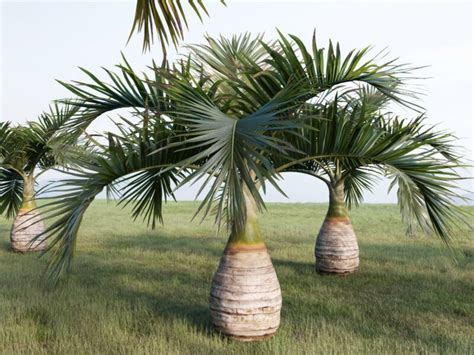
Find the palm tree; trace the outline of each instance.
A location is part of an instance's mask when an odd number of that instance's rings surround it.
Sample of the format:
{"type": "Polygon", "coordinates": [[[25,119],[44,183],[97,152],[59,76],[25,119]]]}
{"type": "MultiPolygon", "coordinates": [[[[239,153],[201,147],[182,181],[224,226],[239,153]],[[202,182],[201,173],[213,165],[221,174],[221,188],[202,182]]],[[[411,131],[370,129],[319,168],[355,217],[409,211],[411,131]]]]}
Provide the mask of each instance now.
{"type": "Polygon", "coordinates": [[[272,130],[283,129],[294,123],[280,120],[274,113],[280,106],[279,97],[253,114],[241,119],[237,126],[235,118],[222,113],[209,98],[208,92],[192,86],[181,76],[166,90],[170,98],[163,107],[168,106],[166,113],[171,123],[159,116],[151,116],[144,110],[140,126],[126,120],[126,126],[119,124],[120,135],[108,134],[108,146],[98,145],[94,160],[82,161],[82,169],[75,172],[76,177],[63,182],[67,193],[46,205],[45,218],[61,216],[46,230],[46,235],[52,238],[49,248],[54,250],[54,257],[50,266],[50,275],[55,278],[68,269],[82,216],[96,195],[106,186],[115,192],[117,185],[127,185],[121,191],[119,204],[133,204],[133,214],[135,218],[142,215],[153,225],[156,218],[161,219],[162,200],[173,196],[173,185],[182,184],[205,175],[215,179],[209,192],[200,207],[207,214],[213,202],[217,202],[216,221],[219,225],[223,222],[230,228],[230,238],[219,269],[214,278],[210,304],[214,324],[225,334],[246,340],[273,335],[279,325],[281,304],[281,291],[276,274],[258,229],[256,215],[263,202],[257,190],[255,182],[256,176],[276,184],[269,162],[260,151],[266,147],[277,144],[277,140],[263,134],[272,130]],[[226,313],[233,309],[234,315],[226,317],[226,313]],[[232,301],[233,295],[244,299],[232,301]],[[257,157],[262,164],[255,164],[257,157]]]}
{"type": "Polygon", "coordinates": [[[21,252],[44,250],[45,246],[44,238],[34,239],[44,231],[44,226],[37,209],[35,194],[35,187],[36,179],[47,170],[65,164],[68,156],[74,149],[70,145],[76,137],[66,137],[57,134],[58,130],[79,110],[72,106],[66,106],[52,105],[49,112],[41,114],[37,122],[29,122],[24,126],[13,126],[10,122],[0,123],[0,215],[4,214],[9,218],[15,217],[11,232],[11,246],[14,251],[21,252]]]}
{"type": "Polygon", "coordinates": [[[448,244],[453,225],[465,222],[463,212],[452,202],[461,197],[457,193],[456,181],[461,179],[457,171],[462,166],[453,144],[455,137],[450,133],[435,131],[433,127],[426,125],[424,114],[412,120],[402,119],[382,110],[389,100],[370,89],[363,88],[343,97],[338,97],[318,105],[309,105],[305,108],[310,116],[322,118],[311,120],[312,130],[304,130],[290,142],[297,148],[305,153],[305,157],[295,157],[291,162],[282,164],[277,170],[307,174],[324,181],[329,191],[329,209],[317,238],[315,248],[316,270],[323,274],[350,274],[359,268],[359,250],[357,240],[348,213],[348,207],[361,203],[364,190],[371,190],[379,177],[385,177],[391,180],[390,189],[398,185],[398,201],[403,218],[408,224],[408,232],[413,233],[416,222],[426,233],[434,233],[448,244]]]}
{"type": "Polygon", "coordinates": [[[108,135],[108,145],[98,144],[96,159],[82,162],[83,170],[62,184],[68,193],[46,206],[47,218],[58,218],[45,233],[52,240],[49,247],[53,254],[49,267],[51,280],[55,282],[70,266],[82,216],[96,195],[108,186],[117,191],[117,183],[126,184],[118,203],[133,203],[134,218],[143,214],[150,223],[161,218],[162,200],[173,196],[173,183],[178,186],[204,177],[202,189],[210,187],[198,209],[204,216],[214,212],[216,224],[228,227],[229,239],[211,287],[210,305],[212,322],[223,333],[238,339],[249,340],[273,335],[279,326],[281,303],[280,286],[258,226],[257,215],[265,206],[259,190],[264,191],[268,183],[278,188],[278,177],[274,163],[280,158],[287,163],[291,152],[297,153],[281,132],[299,136],[302,123],[310,118],[301,109],[306,101],[326,95],[328,91],[349,82],[364,82],[397,99],[400,88],[395,85],[401,68],[389,62],[379,66],[373,58],[366,58],[367,51],[352,52],[345,58],[332,50],[326,58],[313,39],[314,58],[308,52],[305,58],[312,66],[312,75],[304,77],[299,69],[292,74],[285,71],[295,64],[295,54],[287,50],[285,37],[278,43],[264,43],[260,37],[253,39],[246,35],[229,39],[208,39],[208,45],[192,47],[188,57],[170,68],[165,64],[159,68],[154,65],[154,78],[136,75],[127,63],[119,67],[120,75],[106,71],[111,83],[106,83],[84,69],[93,82],[62,83],[78,97],[74,104],[81,110],[70,123],[71,129],[85,129],[91,122],[107,112],[126,107],[142,118],[139,125],[126,121],[119,125],[122,135],[108,135]]]}
{"type": "Polygon", "coordinates": [[[327,217],[320,232],[315,250],[318,272],[346,274],[357,270],[359,263],[358,246],[344,200],[349,208],[361,201],[364,189],[370,189],[374,183],[374,177],[384,175],[392,179],[392,187],[398,184],[398,200],[403,218],[408,224],[410,234],[416,221],[426,233],[433,232],[447,242],[451,233],[451,226],[464,221],[463,212],[451,202],[459,197],[455,183],[460,177],[455,169],[462,166],[453,144],[454,137],[448,133],[435,131],[424,123],[423,115],[411,121],[394,118],[382,113],[388,103],[397,103],[419,112],[423,108],[415,103],[418,93],[407,88],[406,81],[416,78],[411,74],[417,69],[391,61],[377,67],[374,60],[366,61],[360,70],[356,66],[369,51],[369,47],[342,58],[339,45],[328,44],[327,61],[323,49],[318,48],[314,34],[309,50],[297,36],[284,37],[281,33],[278,44],[273,46],[260,42],[266,51],[262,54],[259,46],[241,46],[237,42],[208,40],[209,46],[193,46],[194,53],[225,85],[228,93],[238,92],[241,97],[239,104],[253,105],[256,99],[265,102],[265,98],[275,94],[286,82],[297,81],[310,89],[291,116],[295,118],[309,117],[308,126],[294,134],[283,133],[279,136],[298,150],[289,161],[276,154],[271,158],[276,171],[280,173],[291,171],[310,175],[326,182],[330,193],[330,204],[327,217]],[[368,154],[380,153],[378,157],[363,156],[363,149],[369,149],[368,154]],[[365,135],[357,141],[361,123],[365,135]],[[379,150],[384,147],[386,153],[393,150],[390,156],[384,156],[379,150]],[[377,144],[368,139],[376,139],[383,133],[377,144]]]}

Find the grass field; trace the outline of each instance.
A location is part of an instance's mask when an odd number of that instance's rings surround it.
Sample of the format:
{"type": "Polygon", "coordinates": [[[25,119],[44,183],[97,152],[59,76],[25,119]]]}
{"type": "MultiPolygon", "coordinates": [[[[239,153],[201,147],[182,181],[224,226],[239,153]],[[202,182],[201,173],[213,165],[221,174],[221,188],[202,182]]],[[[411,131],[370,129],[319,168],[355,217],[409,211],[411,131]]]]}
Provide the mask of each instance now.
{"type": "MultiPolygon", "coordinates": [[[[344,278],[315,275],[313,255],[314,240],[325,213],[325,206],[316,204],[271,204],[267,213],[261,217],[261,228],[266,239],[282,288],[283,304],[281,328],[271,341],[256,343],[239,343],[228,340],[212,332],[207,305],[210,282],[225,244],[225,236],[216,236],[212,223],[189,222],[196,205],[192,203],[169,204],[165,210],[166,226],[150,231],[143,223],[131,221],[127,212],[103,201],[94,202],[86,216],[80,234],[73,271],[68,280],[52,293],[43,287],[41,277],[47,260],[33,255],[17,255],[10,252],[8,242],[10,222],[0,218],[0,353],[95,353],[99,354],[120,353],[204,353],[279,353],[283,354],[336,353],[474,353],[474,251],[472,231],[465,230],[458,235],[456,246],[457,263],[452,263],[451,254],[436,239],[420,236],[414,239],[406,237],[396,206],[382,205],[367,205],[352,212],[352,220],[359,239],[361,252],[361,269],[357,274],[344,278]]],[[[474,208],[468,210],[474,216],[474,208]]]]}

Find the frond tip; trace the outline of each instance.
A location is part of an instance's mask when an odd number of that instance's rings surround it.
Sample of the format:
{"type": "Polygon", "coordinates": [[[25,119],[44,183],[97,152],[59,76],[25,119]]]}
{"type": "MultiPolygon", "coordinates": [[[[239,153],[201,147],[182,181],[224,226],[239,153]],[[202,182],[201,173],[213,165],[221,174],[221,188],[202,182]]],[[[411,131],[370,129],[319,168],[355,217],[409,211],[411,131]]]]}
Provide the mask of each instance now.
{"type": "MultiPolygon", "coordinates": [[[[171,0],[167,1],[155,0],[137,0],[135,15],[131,31],[129,37],[129,41],[134,32],[143,32],[143,52],[149,50],[154,40],[155,32],[162,47],[163,53],[167,53],[166,46],[172,43],[176,48],[178,41],[184,39],[184,32],[188,25],[186,12],[183,8],[179,0],[171,0]]],[[[188,4],[196,16],[202,21],[202,15],[208,15],[206,7],[201,1],[188,0],[188,4]]],[[[225,0],[219,1],[225,5],[225,0]]]]}

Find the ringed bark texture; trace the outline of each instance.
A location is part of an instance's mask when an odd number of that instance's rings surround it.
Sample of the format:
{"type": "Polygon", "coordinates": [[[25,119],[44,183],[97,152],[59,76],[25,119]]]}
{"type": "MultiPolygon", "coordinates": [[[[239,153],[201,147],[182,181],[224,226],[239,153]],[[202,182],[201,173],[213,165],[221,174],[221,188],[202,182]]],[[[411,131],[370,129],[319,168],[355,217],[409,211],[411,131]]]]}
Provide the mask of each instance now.
{"type": "Polygon", "coordinates": [[[326,217],[319,233],[317,237],[315,249],[316,265],[316,270],[323,274],[349,274],[357,271],[359,264],[359,250],[356,236],[349,218],[339,217],[326,217]]]}
{"type": "Polygon", "coordinates": [[[32,243],[31,242],[35,237],[44,231],[44,224],[38,211],[24,210],[20,209],[13,223],[10,237],[12,250],[18,252],[26,253],[27,252],[40,251],[46,249],[46,242],[43,237],[32,243]]]}
{"type": "Polygon", "coordinates": [[[217,271],[212,281],[210,300],[210,310],[212,322],[218,331],[237,340],[248,341],[264,339],[273,336],[280,325],[280,313],[282,305],[282,297],[279,282],[270,257],[264,244],[253,245],[227,246],[217,271]]]}

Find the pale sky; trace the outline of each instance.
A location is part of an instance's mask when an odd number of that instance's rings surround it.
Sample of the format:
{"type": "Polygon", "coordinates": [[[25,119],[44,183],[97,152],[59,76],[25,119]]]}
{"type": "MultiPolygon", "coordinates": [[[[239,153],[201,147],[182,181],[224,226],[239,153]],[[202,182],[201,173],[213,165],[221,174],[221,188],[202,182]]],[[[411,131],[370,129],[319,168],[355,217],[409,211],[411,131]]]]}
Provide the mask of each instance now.
{"type": "MultiPolygon", "coordinates": [[[[266,39],[276,38],[276,29],[298,35],[308,43],[315,28],[320,45],[326,44],[329,38],[340,42],[343,52],[373,44],[376,49],[388,48],[391,56],[417,66],[430,65],[419,74],[431,78],[423,81],[423,90],[426,94],[421,103],[426,108],[429,122],[454,132],[459,138],[459,145],[465,149],[467,158],[472,160],[473,145],[472,36],[472,2],[440,1],[302,1],[244,1],[228,0],[227,8],[212,0],[207,7],[211,16],[202,23],[190,15],[190,28],[184,41],[188,43],[201,43],[205,33],[228,36],[247,31],[255,34],[264,32],[266,39]]],[[[135,36],[130,43],[126,44],[134,12],[135,1],[32,1],[1,1],[1,53],[0,121],[22,122],[35,119],[55,99],[68,97],[69,93],[54,79],[66,81],[85,79],[77,67],[82,66],[99,75],[101,66],[109,68],[120,62],[121,50],[135,69],[146,71],[152,59],[160,61],[162,57],[159,43],[153,46],[151,52],[144,55],[141,50],[141,36],[135,36]]],[[[281,186],[293,202],[327,202],[327,188],[316,179],[296,174],[287,174],[281,186]]],[[[374,193],[366,193],[366,202],[396,202],[395,193],[387,194],[387,182],[381,182],[374,193]]],[[[186,200],[194,199],[196,187],[185,187],[178,192],[178,198],[186,200]]],[[[112,125],[105,116],[91,127],[97,131],[110,129],[112,125]]],[[[268,191],[266,201],[289,201],[274,191],[268,191]]],[[[410,112],[397,107],[397,113],[413,116],[410,112]]],[[[473,182],[466,182],[463,187],[473,191],[473,182]]]]}

